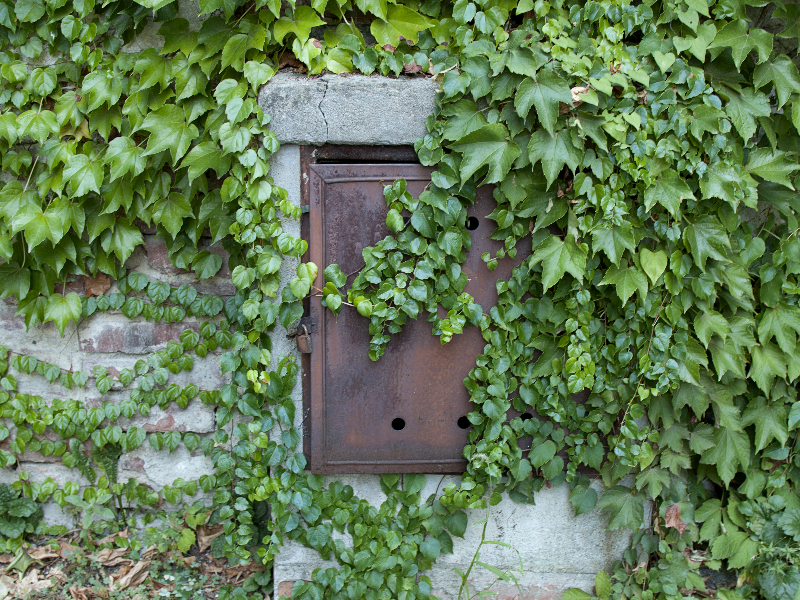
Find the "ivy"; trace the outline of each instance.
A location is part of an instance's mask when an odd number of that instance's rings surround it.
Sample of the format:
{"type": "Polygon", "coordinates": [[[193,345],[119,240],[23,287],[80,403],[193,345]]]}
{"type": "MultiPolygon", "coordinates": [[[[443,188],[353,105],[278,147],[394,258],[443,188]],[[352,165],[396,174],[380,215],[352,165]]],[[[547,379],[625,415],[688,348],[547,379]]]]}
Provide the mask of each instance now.
{"type": "Polygon", "coordinates": [[[718,597],[791,598],[800,586],[797,563],[798,460],[797,339],[800,330],[797,198],[800,80],[796,64],[797,6],[779,1],[758,7],[729,0],[544,2],[497,0],[444,2],[315,1],[309,6],[240,0],[199,2],[202,21],[193,31],[173,0],[120,0],[99,4],[2,0],[0,6],[0,154],[4,176],[0,196],[0,298],[13,297],[27,327],[52,321],[60,331],[100,311],[175,323],[194,316],[200,325],[115,377],[101,365],[89,373],[71,372],[0,347],[0,414],[17,428],[0,428],[9,445],[0,461],[13,466],[27,450],[61,457],[93,483],[84,493],[74,483],[14,484],[27,498],[83,508],[87,528],[142,511],[154,519],[159,496],[141,483],[116,481],[116,459],[145,442],[163,452],[200,449],[213,460],[216,472],[195,482],[176,482],[161,492],[172,505],[199,489],[213,496],[211,521],[225,524],[212,549],[234,561],[269,560],[286,539],[296,540],[339,562],[340,569],[319,570],[293,590],[296,598],[430,598],[431,584],[422,574],[466,532],[466,509],[494,505],[504,495],[528,503],[544,485],[568,484],[575,513],[607,509],[610,527],[639,529],[622,561],[596,579],[596,597],[679,597],[707,593],[698,567],[738,570],[740,587],[716,592],[718,597]],[[389,341],[411,319],[426,318],[444,345],[468,327],[479,327],[487,344],[465,382],[473,402],[463,481],[423,499],[424,476],[381,476],[387,503],[373,508],[342,484],[306,473],[292,395],[298,367],[291,358],[273,356],[270,336],[277,324],[293,327],[309,294],[318,294],[331,311],[355,310],[370,323],[370,358],[380,360],[389,341]],[[279,147],[256,96],[291,53],[307,73],[426,73],[438,81],[437,107],[415,148],[421,163],[435,168],[430,187],[414,199],[399,180],[385,188],[389,236],[363,251],[364,264],[350,285],[338,266],[302,263],[308,245],[285,226],[301,214],[269,176],[269,158],[279,147]],[[480,307],[466,291],[463,265],[472,240],[466,217],[479,185],[492,184],[497,207],[488,217],[502,250],[482,256],[488,270],[511,258],[518,263],[508,280],[497,280],[498,305],[480,307]],[[205,279],[219,274],[223,260],[208,244],[226,249],[236,294],[225,300],[129,273],[124,263],[143,242],[141,224],[156,228],[174,265],[205,279]],[[216,406],[219,429],[211,437],[123,428],[118,419],[197,401],[216,406]],[[128,389],[129,398],[97,407],[18,393],[18,379],[33,375],[67,388],[128,389]],[[230,381],[219,391],[172,383],[169,378],[215,350],[230,381]],[[81,297],[65,285],[75,278],[105,274],[116,280],[118,292],[81,297]],[[136,50],[136,39],[150,22],[159,23],[162,47],[136,50]],[[655,502],[652,522],[643,523],[646,496],[655,502]],[[602,494],[583,470],[588,468],[606,485],[602,494]]]}

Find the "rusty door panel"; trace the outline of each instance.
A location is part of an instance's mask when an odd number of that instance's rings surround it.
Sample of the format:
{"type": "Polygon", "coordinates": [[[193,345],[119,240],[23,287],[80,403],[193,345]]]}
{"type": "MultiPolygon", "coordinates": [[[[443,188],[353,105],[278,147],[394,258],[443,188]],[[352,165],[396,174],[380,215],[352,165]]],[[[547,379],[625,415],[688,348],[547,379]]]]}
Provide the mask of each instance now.
{"type": "MultiPolygon", "coordinates": [[[[471,326],[444,346],[431,334],[432,326],[424,317],[408,321],[401,333],[395,334],[379,362],[369,360],[369,320],[346,305],[337,317],[321,306],[321,298],[312,297],[309,306],[313,349],[303,377],[307,402],[304,447],[313,473],[393,473],[402,472],[459,473],[466,467],[462,454],[469,433],[458,420],[472,410],[468,393],[462,382],[486,344],[478,328],[471,326]]],[[[384,223],[387,210],[382,188],[400,178],[406,178],[409,192],[416,198],[430,181],[431,169],[415,164],[311,164],[304,168],[306,197],[310,206],[308,231],[310,260],[320,267],[315,287],[323,288],[323,267],[336,262],[349,277],[348,285],[364,262],[360,251],[391,233],[384,223]]],[[[529,252],[520,252],[515,261],[502,260],[494,272],[489,271],[481,259],[482,252],[495,252],[503,245],[487,238],[493,229],[493,222],[485,218],[496,207],[489,187],[480,188],[475,205],[467,212],[478,219],[478,227],[472,232],[472,247],[462,268],[470,280],[465,289],[487,312],[497,301],[495,281],[499,278],[508,279],[514,264],[518,264],[529,252]]]]}

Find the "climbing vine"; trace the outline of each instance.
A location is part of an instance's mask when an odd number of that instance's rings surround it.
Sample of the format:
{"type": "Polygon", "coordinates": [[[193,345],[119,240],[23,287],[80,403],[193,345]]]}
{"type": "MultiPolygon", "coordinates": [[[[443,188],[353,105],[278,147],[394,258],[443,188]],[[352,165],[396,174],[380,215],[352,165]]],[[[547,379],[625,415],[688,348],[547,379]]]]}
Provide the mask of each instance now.
{"type": "Polygon", "coordinates": [[[101,365],[91,373],[69,372],[3,346],[0,357],[3,464],[11,467],[27,451],[59,456],[91,485],[16,482],[25,498],[82,509],[86,528],[108,528],[204,491],[213,497],[210,519],[225,526],[213,549],[233,561],[270,560],[285,539],[297,540],[341,564],[294,585],[294,598],[428,598],[432,584],[422,573],[467,530],[467,509],[496,504],[504,494],[528,503],[544,485],[567,484],[575,513],[609,510],[609,527],[639,529],[622,562],[596,579],[596,597],[674,598],[708,594],[700,569],[735,571],[733,585],[716,591],[718,598],[794,598],[800,588],[800,519],[797,391],[800,249],[796,184],[800,146],[800,77],[796,66],[800,11],[795,3],[737,0],[467,1],[312,0],[310,6],[274,0],[200,0],[198,24],[191,26],[175,0],[1,0],[0,7],[0,149],[4,176],[0,196],[0,297],[13,297],[27,327],[52,321],[60,331],[98,311],[173,323],[192,316],[201,324],[117,376],[101,365]],[[291,395],[299,370],[292,357],[273,357],[270,333],[296,324],[320,268],[324,273],[323,301],[331,311],[356,310],[370,322],[370,357],[379,361],[392,336],[411,319],[426,317],[444,345],[468,327],[479,327],[487,344],[465,382],[474,405],[464,478],[423,499],[424,476],[381,476],[388,501],[377,508],[354,496],[351,487],[306,473],[291,395]],[[350,285],[337,266],[301,263],[308,244],[286,230],[302,213],[269,175],[269,159],[279,146],[257,101],[258,89],[287,63],[312,74],[353,72],[434,77],[441,88],[426,136],[414,144],[421,163],[435,168],[430,187],[413,199],[401,180],[386,187],[388,237],[363,251],[365,263],[350,285]],[[509,280],[497,280],[498,305],[481,308],[466,292],[462,265],[472,242],[465,218],[479,185],[490,184],[498,207],[489,215],[503,250],[483,257],[487,269],[520,256],[509,280]],[[117,460],[146,441],[157,449],[200,448],[214,461],[215,474],[155,491],[134,480],[118,481],[117,460]],[[227,250],[236,294],[226,299],[130,274],[124,263],[143,242],[142,226],[154,227],[175,266],[209,279],[223,266],[214,244],[227,250]],[[218,431],[210,437],[121,427],[116,421],[175,403],[202,402],[216,407],[218,431]],[[53,401],[16,391],[21,372],[68,388],[129,389],[129,399],[90,408],[76,400],[53,401]],[[193,369],[194,357],[217,351],[230,381],[218,391],[170,383],[170,375],[193,369]],[[67,289],[74,277],[104,275],[117,281],[117,292],[85,298],[67,289]],[[155,27],[162,42],[141,51],[139,42],[155,27]],[[647,499],[653,500],[653,518],[644,523],[647,499]],[[591,479],[599,477],[606,488],[600,497],[591,479]]]}

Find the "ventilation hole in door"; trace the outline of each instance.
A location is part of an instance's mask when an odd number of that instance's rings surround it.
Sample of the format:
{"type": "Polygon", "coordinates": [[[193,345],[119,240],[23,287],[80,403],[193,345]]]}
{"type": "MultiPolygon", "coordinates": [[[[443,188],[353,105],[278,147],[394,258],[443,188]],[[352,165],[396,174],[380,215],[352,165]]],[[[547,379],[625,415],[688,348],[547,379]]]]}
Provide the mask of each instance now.
{"type": "Polygon", "coordinates": [[[405,423],[404,419],[400,418],[395,418],[394,420],[393,418],[391,425],[394,430],[399,431],[405,428],[405,423]]]}
{"type": "Polygon", "coordinates": [[[463,429],[467,429],[472,425],[467,417],[467,416],[462,416],[457,420],[457,424],[459,428],[463,429]]]}
{"type": "Polygon", "coordinates": [[[466,228],[469,230],[476,230],[479,226],[479,221],[476,217],[472,216],[471,216],[467,218],[466,224],[466,228]]]}

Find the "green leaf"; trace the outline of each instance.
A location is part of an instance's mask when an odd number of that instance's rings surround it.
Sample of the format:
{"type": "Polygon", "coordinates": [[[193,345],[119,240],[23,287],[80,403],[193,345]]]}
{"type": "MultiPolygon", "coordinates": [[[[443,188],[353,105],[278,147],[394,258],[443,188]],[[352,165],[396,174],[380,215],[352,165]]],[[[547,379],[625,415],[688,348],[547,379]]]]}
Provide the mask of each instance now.
{"type": "Polygon", "coordinates": [[[668,170],[663,175],[658,178],[654,184],[645,190],[645,208],[649,211],[657,203],[665,207],[674,218],[680,216],[680,208],[682,201],[688,199],[697,200],[684,180],[673,170],[668,170]]]}
{"type": "Polygon", "coordinates": [[[466,181],[482,167],[487,166],[488,170],[484,183],[498,183],[506,177],[513,163],[520,154],[520,150],[517,144],[509,139],[506,127],[500,123],[486,125],[462,138],[457,144],[453,144],[451,148],[463,155],[460,170],[462,184],[466,181]]]}
{"type": "Polygon", "coordinates": [[[426,479],[425,474],[409,474],[404,476],[404,481],[405,491],[411,494],[414,494],[421,491],[425,485],[426,479]]]}
{"type": "Polygon", "coordinates": [[[730,332],[730,326],[727,320],[718,312],[711,310],[706,311],[698,313],[694,321],[695,332],[699,340],[708,348],[709,342],[713,334],[717,334],[724,343],[727,336],[730,332]]]}
{"type": "Polygon", "coordinates": [[[193,211],[190,203],[184,195],[176,192],[172,192],[165,198],[158,200],[154,206],[152,211],[154,223],[161,225],[175,238],[180,231],[185,217],[193,216],[193,211]]]}
{"type": "Polygon", "coordinates": [[[745,542],[748,538],[748,533],[739,531],[731,531],[715,539],[712,546],[712,556],[715,560],[719,560],[729,558],[733,556],[745,542]]]}
{"type": "Polygon", "coordinates": [[[746,168],[749,173],[771,182],[780,184],[792,190],[795,189],[789,179],[789,175],[800,168],[796,157],[793,159],[787,157],[787,153],[782,151],[763,148],[757,148],[750,155],[746,168]]]}
{"type": "Polygon", "coordinates": [[[602,569],[595,577],[595,590],[596,594],[600,600],[608,600],[612,591],[612,584],[609,575],[602,569]]]}
{"type": "Polygon", "coordinates": [[[165,105],[157,110],[148,113],[143,122],[141,127],[151,132],[146,150],[142,156],[154,155],[165,150],[170,150],[175,165],[187,151],[192,140],[196,138],[199,134],[197,127],[187,123],[184,111],[176,105],[165,105]]]}
{"type": "Polygon", "coordinates": [[[570,493],[569,500],[575,511],[576,516],[590,512],[596,507],[598,499],[598,494],[596,490],[588,485],[577,485],[570,493]]]}
{"type": "Polygon", "coordinates": [[[441,554],[441,545],[437,538],[430,538],[420,543],[420,551],[425,558],[433,562],[441,554]]]}
{"type": "Polygon", "coordinates": [[[773,45],[773,35],[757,27],[750,27],[746,19],[739,19],[728,23],[718,31],[713,41],[708,47],[708,49],[730,47],[735,64],[738,70],[744,60],[755,47],[758,52],[760,64],[769,58],[773,45]]]}
{"type": "Polygon", "coordinates": [[[530,267],[542,262],[542,284],[545,291],[554,285],[568,272],[578,280],[582,280],[586,269],[587,252],[583,247],[576,244],[572,236],[567,236],[564,240],[551,235],[544,244],[539,247],[529,260],[530,267]]]}
{"type": "Polygon", "coordinates": [[[319,18],[318,14],[309,6],[299,6],[295,9],[293,19],[285,16],[276,21],[273,27],[273,34],[276,42],[281,43],[284,37],[289,33],[294,33],[297,38],[302,42],[308,41],[312,28],[325,24],[325,22],[319,18]]]}
{"type": "Polygon", "coordinates": [[[649,277],[654,287],[659,278],[664,272],[668,263],[668,258],[666,252],[660,250],[653,252],[646,248],[642,248],[639,253],[640,263],[642,268],[649,277]]]}
{"type": "Polygon", "coordinates": [[[572,107],[572,95],[567,82],[550,69],[544,69],[532,77],[525,78],[518,88],[515,96],[514,105],[520,117],[526,118],[531,106],[535,106],[539,122],[553,137],[559,111],[559,101],[572,107]]]}
{"type": "Polygon", "coordinates": [[[796,65],[786,55],[780,55],[773,61],[764,62],[756,67],[753,82],[756,89],[763,87],[767,83],[771,82],[774,84],[778,101],[777,107],[781,108],[786,102],[792,94],[800,92],[800,76],[796,65]]]}
{"type": "Polygon", "coordinates": [[[467,514],[462,510],[457,510],[445,518],[445,525],[451,534],[463,538],[466,532],[468,521],[467,514]]]}
{"type": "Polygon", "coordinates": [[[608,529],[617,529],[628,528],[636,531],[642,523],[644,516],[644,500],[630,489],[621,485],[617,485],[607,489],[600,498],[599,505],[600,510],[610,510],[608,529]]]}
{"type": "Polygon", "coordinates": [[[777,347],[772,344],[766,344],[751,347],[752,364],[748,375],[758,386],[765,394],[769,394],[775,377],[786,378],[787,368],[786,360],[783,354],[777,347]]]}
{"type": "Polygon", "coordinates": [[[470,100],[462,99],[455,103],[448,105],[443,109],[443,113],[447,118],[442,133],[443,139],[450,141],[458,141],[487,124],[486,118],[483,112],[479,110],[476,104],[470,100]]]}
{"type": "Polygon", "coordinates": [[[634,266],[622,269],[620,269],[615,266],[611,266],[607,271],[603,279],[598,285],[615,285],[617,293],[621,300],[623,306],[625,305],[634,292],[638,290],[642,299],[646,297],[648,288],[647,279],[643,273],[634,266]]]}
{"type": "Polygon", "coordinates": [[[21,22],[34,22],[39,20],[45,13],[45,6],[43,1],[39,0],[17,0],[14,4],[14,12],[17,18],[21,22]]]}
{"type": "Polygon", "coordinates": [[[209,169],[213,169],[218,178],[222,178],[230,169],[231,163],[231,157],[223,154],[222,150],[218,148],[214,142],[210,141],[205,141],[192,148],[184,158],[180,167],[188,167],[188,175],[190,180],[194,180],[209,169]]]}
{"type": "Polygon", "coordinates": [[[578,588],[570,588],[565,590],[561,596],[561,600],[589,600],[593,597],[584,591],[578,588]]]}
{"type": "Polygon", "coordinates": [[[418,40],[419,32],[429,28],[433,24],[430,20],[404,5],[389,4],[386,19],[373,19],[369,30],[381,46],[389,44],[395,47],[399,45],[401,36],[409,41],[410,45],[415,45],[418,40]]]}
{"type": "Polygon", "coordinates": [[[530,463],[537,469],[540,468],[554,457],[557,449],[554,442],[550,440],[547,440],[543,443],[538,445],[531,449],[529,456],[530,463]]]}
{"type": "Polygon", "coordinates": [[[774,336],[781,350],[789,354],[794,353],[796,345],[796,334],[800,334],[800,308],[780,303],[775,307],[766,309],[762,312],[758,327],[758,336],[761,343],[766,345],[774,336]]]}
{"type": "Polygon", "coordinates": [[[559,175],[565,164],[574,172],[582,159],[581,150],[574,145],[568,129],[562,129],[552,135],[543,129],[539,129],[531,137],[528,147],[530,162],[535,165],[537,161],[541,160],[548,188],[559,175]]]}
{"type": "Polygon", "coordinates": [[[631,228],[628,223],[624,223],[620,226],[611,226],[607,228],[597,228],[592,230],[593,249],[595,254],[600,250],[604,251],[610,261],[616,266],[618,266],[625,250],[629,250],[632,255],[635,251],[635,239],[631,228]]]}
{"type": "Polygon", "coordinates": [[[215,275],[220,269],[222,265],[222,258],[220,255],[204,250],[205,251],[198,252],[192,262],[192,268],[200,279],[206,279],[215,275]]]}
{"type": "Polygon", "coordinates": [[[51,294],[45,307],[45,321],[53,321],[62,336],[66,327],[69,322],[73,321],[77,322],[80,317],[82,310],[82,304],[80,298],[76,292],[71,292],[65,296],[58,293],[51,294]]]}
{"type": "Polygon", "coordinates": [[[750,401],[742,417],[743,426],[755,425],[755,436],[756,452],[760,452],[774,439],[778,440],[783,448],[788,438],[786,414],[782,401],[770,403],[763,397],[758,397],[750,401]]]}
{"type": "Polygon", "coordinates": [[[699,217],[695,223],[686,226],[684,233],[684,239],[693,256],[696,265],[704,272],[707,258],[712,258],[722,261],[728,261],[727,257],[724,253],[726,249],[730,249],[730,241],[724,227],[715,217],[709,216],[699,217]]]}
{"type": "Polygon", "coordinates": [[[723,482],[727,486],[738,471],[737,467],[741,465],[742,469],[746,469],[750,463],[750,441],[746,433],[734,431],[726,427],[720,427],[713,430],[714,445],[701,455],[701,463],[715,465],[718,473],[723,482]]]}
{"type": "Polygon", "coordinates": [[[769,101],[765,95],[750,88],[746,88],[738,92],[724,87],[723,92],[727,95],[729,100],[726,111],[737,130],[744,140],[750,140],[756,132],[756,117],[768,117],[771,113],[769,101]]]}
{"type": "Polygon", "coordinates": [[[146,167],[147,161],[142,155],[144,150],[136,145],[136,143],[129,137],[120,136],[112,140],[108,146],[105,155],[105,161],[110,165],[110,181],[113,181],[129,173],[134,177],[142,173],[146,167]]]}

